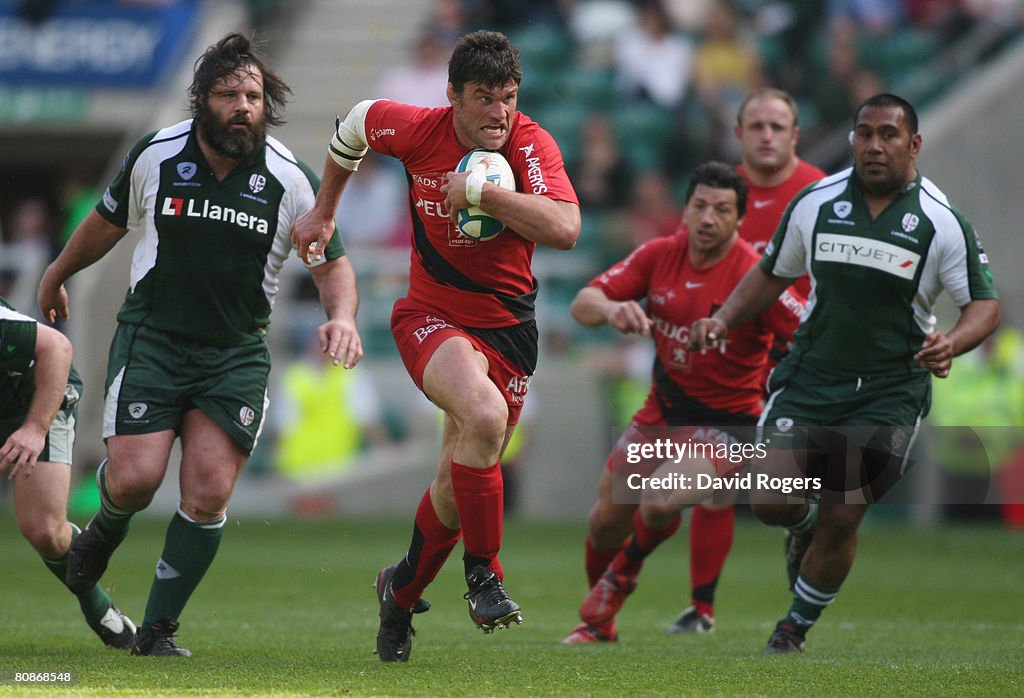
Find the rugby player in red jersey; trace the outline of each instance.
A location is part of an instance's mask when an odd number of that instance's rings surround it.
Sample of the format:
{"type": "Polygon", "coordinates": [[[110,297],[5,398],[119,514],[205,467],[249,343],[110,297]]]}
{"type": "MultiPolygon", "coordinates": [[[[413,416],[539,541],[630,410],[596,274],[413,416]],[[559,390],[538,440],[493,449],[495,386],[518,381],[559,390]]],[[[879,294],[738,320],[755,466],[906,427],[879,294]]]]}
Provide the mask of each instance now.
{"type": "MultiPolygon", "coordinates": [[[[741,149],[742,161],[737,170],[747,185],[749,194],[746,213],[739,227],[739,235],[761,254],[774,233],[788,204],[800,190],[826,176],[822,170],[800,159],[796,153],[799,132],[797,103],[787,92],[774,88],[762,88],[749,94],[739,108],[734,133],[741,149]]],[[[732,545],[734,530],[734,513],[732,504],[707,501],[694,508],[690,524],[691,603],[668,628],[669,632],[711,632],[714,627],[714,597],[719,578],[732,545]]],[[[766,386],[769,372],[788,352],[790,333],[776,335],[762,379],[762,387],[766,386]]],[[[805,276],[796,281],[793,287],[801,297],[809,297],[810,280],[805,276]]],[[[786,546],[800,546],[800,541],[793,541],[786,546]]]]}
{"type": "MultiPolygon", "coordinates": [[[[599,497],[590,514],[585,561],[591,592],[581,608],[582,623],[562,641],[569,644],[617,640],[614,616],[634,587],[644,558],[678,529],[681,510],[715,493],[709,488],[680,489],[667,496],[640,501],[640,495],[629,496],[637,475],[650,475],[661,463],[637,463],[628,457],[632,448],[649,442],[659,434],[670,434],[675,442],[700,442],[731,447],[753,441],[752,428],[762,407],[761,376],[774,334],[793,332],[804,306],[800,297],[784,294],[770,311],[730,334],[730,341],[719,350],[701,354],[686,351],[691,320],[705,317],[716,308],[760,257],[749,244],[740,239],[737,228],[746,210],[748,188],[732,166],[713,162],[697,166],[690,180],[683,217],[685,227],[676,235],[647,242],[580,291],[571,307],[574,318],[585,326],[610,325],[621,332],[651,335],[657,349],[648,398],[607,460],[599,485],[599,497]]],[[[676,473],[688,476],[727,477],[743,465],[743,459],[693,457],[679,461],[676,473]]]]}
{"type": "Polygon", "coordinates": [[[503,487],[499,459],[518,421],[537,358],[537,330],[533,310],[538,287],[530,266],[536,244],[563,250],[575,246],[581,223],[578,199],[568,179],[559,148],[548,133],[516,108],[521,73],[518,50],[499,32],[479,31],[461,37],[449,61],[448,108],[422,108],[384,100],[361,101],[337,125],[314,209],[295,224],[292,237],[302,253],[316,258],[334,232],[334,214],[344,186],[368,148],[402,161],[410,186],[413,232],[409,292],[393,306],[392,331],[404,364],[418,387],[446,413],[437,474],[418,506],[410,548],[399,562],[382,570],[375,581],[381,613],[376,649],[382,661],[407,661],[411,650],[411,612],[425,609],[421,596],[462,536],[470,617],[484,632],[521,622],[521,608],[506,594],[498,553],[501,545],[503,487]],[[509,161],[516,178],[516,192],[486,182],[480,188],[467,174],[453,172],[462,156],[476,148],[498,151],[509,161]],[[484,243],[461,235],[451,216],[472,203],[508,226],[498,237],[484,243]]]}

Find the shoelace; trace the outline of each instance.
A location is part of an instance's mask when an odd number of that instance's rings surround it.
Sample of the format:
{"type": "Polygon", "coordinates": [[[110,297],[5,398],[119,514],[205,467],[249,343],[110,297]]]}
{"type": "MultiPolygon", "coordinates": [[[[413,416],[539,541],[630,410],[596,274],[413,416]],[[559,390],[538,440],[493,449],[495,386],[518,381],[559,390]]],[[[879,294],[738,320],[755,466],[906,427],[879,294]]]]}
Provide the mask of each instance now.
{"type": "Polygon", "coordinates": [[[478,593],[482,595],[484,601],[491,605],[499,605],[509,600],[507,593],[504,589],[502,582],[495,577],[476,588],[478,589],[468,591],[463,597],[468,600],[473,595],[478,593]]]}

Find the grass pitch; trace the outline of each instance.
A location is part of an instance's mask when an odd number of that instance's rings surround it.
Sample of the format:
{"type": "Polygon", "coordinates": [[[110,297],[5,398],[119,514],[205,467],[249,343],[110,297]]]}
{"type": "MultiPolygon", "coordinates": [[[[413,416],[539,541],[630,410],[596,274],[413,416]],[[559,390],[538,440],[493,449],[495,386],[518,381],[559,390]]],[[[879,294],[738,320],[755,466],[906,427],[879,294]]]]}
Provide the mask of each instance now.
{"type": "MultiPolygon", "coordinates": [[[[230,520],[217,560],[183,615],[179,643],[195,652],[192,659],[137,658],[103,648],[82,619],[74,599],[57,583],[18,534],[10,510],[0,513],[0,576],[6,592],[0,606],[0,676],[17,671],[74,671],[78,682],[69,687],[0,684],[0,694],[117,696],[128,695],[400,695],[404,696],[875,695],[1024,695],[1024,535],[989,526],[949,527],[919,530],[873,518],[862,527],[860,554],[851,577],[809,638],[806,655],[766,656],[759,653],[776,621],[788,607],[780,532],[742,518],[718,594],[716,635],[670,637],[663,629],[689,601],[685,532],[666,544],[649,560],[639,585],[619,617],[620,642],[602,646],[562,646],[558,641],[574,627],[585,588],[582,560],[583,523],[508,523],[503,558],[510,594],[524,607],[524,625],[486,636],[472,626],[466,612],[460,560],[452,559],[426,594],[434,609],[413,621],[418,631],[409,664],[381,664],[373,653],[377,608],[371,585],[377,569],[396,560],[408,544],[411,522],[230,520]]],[[[138,519],[103,580],[118,606],[140,621],[165,525],[161,520],[138,519]]]]}

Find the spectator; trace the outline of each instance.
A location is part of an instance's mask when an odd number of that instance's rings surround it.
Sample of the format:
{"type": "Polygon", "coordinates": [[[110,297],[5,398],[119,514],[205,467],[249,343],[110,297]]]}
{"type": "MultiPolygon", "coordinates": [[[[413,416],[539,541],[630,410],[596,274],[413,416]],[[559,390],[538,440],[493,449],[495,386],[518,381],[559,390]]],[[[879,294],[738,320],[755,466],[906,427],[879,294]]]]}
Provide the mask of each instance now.
{"type": "MultiPolygon", "coordinates": [[[[42,198],[32,197],[19,202],[12,211],[4,257],[16,260],[13,270],[8,270],[3,279],[3,294],[16,308],[35,309],[35,292],[44,269],[52,257],[52,240],[53,220],[49,208],[42,198]]],[[[26,313],[39,320],[38,313],[33,311],[26,313]]]]}
{"type": "Polygon", "coordinates": [[[450,50],[429,27],[420,31],[412,46],[412,60],[388,72],[381,81],[377,91],[379,97],[420,106],[431,107],[448,106],[446,91],[448,80],[447,56],[450,50]]]}
{"type": "Polygon", "coordinates": [[[902,3],[889,0],[829,0],[826,9],[826,16],[829,32],[851,29],[875,36],[885,35],[894,30],[903,20],[902,3]]]}
{"type": "Polygon", "coordinates": [[[885,84],[879,75],[863,67],[860,63],[856,35],[848,30],[836,30],[829,43],[826,66],[827,72],[823,78],[816,81],[813,90],[813,99],[823,126],[829,128],[848,123],[849,114],[869,97],[884,91],[885,84]]]}
{"type": "Polygon", "coordinates": [[[366,371],[345,371],[330,363],[321,350],[316,334],[312,333],[305,340],[305,353],[285,368],[280,377],[279,401],[272,403],[279,429],[275,463],[278,472],[285,477],[298,480],[341,474],[354,467],[354,457],[367,446],[385,445],[391,440],[383,421],[380,400],[373,382],[366,371]]]}
{"type": "Polygon", "coordinates": [[[633,200],[629,213],[627,252],[652,239],[673,235],[680,225],[682,210],[676,202],[671,181],[664,173],[658,170],[653,170],[641,174],[635,182],[633,190],[633,200]]]}
{"type": "Polygon", "coordinates": [[[694,76],[700,102],[710,116],[710,127],[708,135],[709,158],[728,161],[739,161],[741,154],[731,131],[733,118],[746,94],[762,85],[760,58],[755,43],[747,37],[739,25],[739,19],[728,0],[715,0],[708,14],[704,35],[696,50],[694,76]]]}
{"type": "Polygon", "coordinates": [[[601,212],[609,212],[626,207],[629,203],[633,177],[629,163],[617,142],[611,122],[607,114],[595,112],[589,115],[582,125],[581,149],[574,161],[568,164],[568,170],[582,205],[588,209],[601,212]]]}
{"type": "Polygon", "coordinates": [[[339,210],[345,212],[345,216],[336,216],[336,225],[349,247],[378,247],[386,246],[406,248],[410,245],[411,229],[407,190],[402,169],[378,155],[370,153],[363,160],[360,170],[361,176],[353,179],[343,193],[339,210]]]}
{"type": "Polygon", "coordinates": [[[624,95],[646,99],[659,106],[667,108],[677,108],[684,102],[691,79],[694,62],[694,48],[689,40],[674,33],[670,18],[660,0],[642,0],[639,4],[636,26],[624,32],[617,43],[615,51],[615,63],[619,88],[624,95]]]}

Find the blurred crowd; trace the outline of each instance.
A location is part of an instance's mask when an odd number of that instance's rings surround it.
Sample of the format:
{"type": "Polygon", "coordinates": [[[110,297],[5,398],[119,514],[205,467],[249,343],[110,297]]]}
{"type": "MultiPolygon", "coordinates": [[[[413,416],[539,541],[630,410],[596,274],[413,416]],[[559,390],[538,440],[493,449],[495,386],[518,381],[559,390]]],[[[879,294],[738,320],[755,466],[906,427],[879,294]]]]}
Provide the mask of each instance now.
{"type": "MultiPolygon", "coordinates": [[[[895,91],[923,108],[954,82],[935,66],[967,36],[987,36],[976,59],[987,58],[1018,36],[1024,24],[1024,5],[1014,0],[539,0],[433,0],[429,16],[409,45],[404,63],[382,75],[374,96],[427,106],[446,105],[447,58],[459,35],[482,27],[504,31],[520,49],[524,74],[518,107],[543,125],[557,139],[582,205],[584,226],[575,260],[586,260],[554,284],[547,282],[544,301],[561,308],[594,273],[651,239],[677,231],[687,174],[696,164],[711,159],[737,163],[740,158],[733,132],[737,109],[745,94],[761,86],[779,86],[795,96],[799,105],[800,156],[830,172],[845,163],[815,160],[814,145],[845,130],[856,105],[877,91],[895,91]]],[[[402,293],[411,230],[404,174],[395,161],[370,154],[342,197],[337,225],[365,274],[360,283],[367,315],[386,317],[392,300],[402,293]],[[373,298],[387,299],[387,309],[373,307],[373,298]]],[[[38,278],[67,235],[95,203],[98,192],[71,180],[44,197],[24,193],[0,201],[0,294],[22,309],[34,309],[38,278]]],[[[610,337],[599,332],[582,336],[568,322],[548,327],[547,351],[565,351],[589,342],[595,365],[612,378],[624,415],[632,412],[631,386],[638,347],[608,351],[610,337]]],[[[334,387],[345,396],[335,409],[370,414],[359,436],[333,445],[349,454],[395,440],[413,429],[376,407],[378,387],[365,383],[334,387]]],[[[306,403],[312,391],[330,388],[311,372],[308,353],[298,348],[280,391],[291,405],[306,403]]],[[[257,30],[275,22],[285,4],[277,0],[247,0],[251,21],[257,30]]],[[[393,352],[389,334],[367,326],[363,336],[372,351],[393,352]]],[[[45,13],[53,3],[31,0],[22,4],[24,12],[45,13]]],[[[283,418],[271,431],[293,432],[283,418]]],[[[301,285],[294,293],[311,297],[311,289],[301,285]]],[[[294,337],[293,344],[303,348],[308,338],[294,337]]]]}

